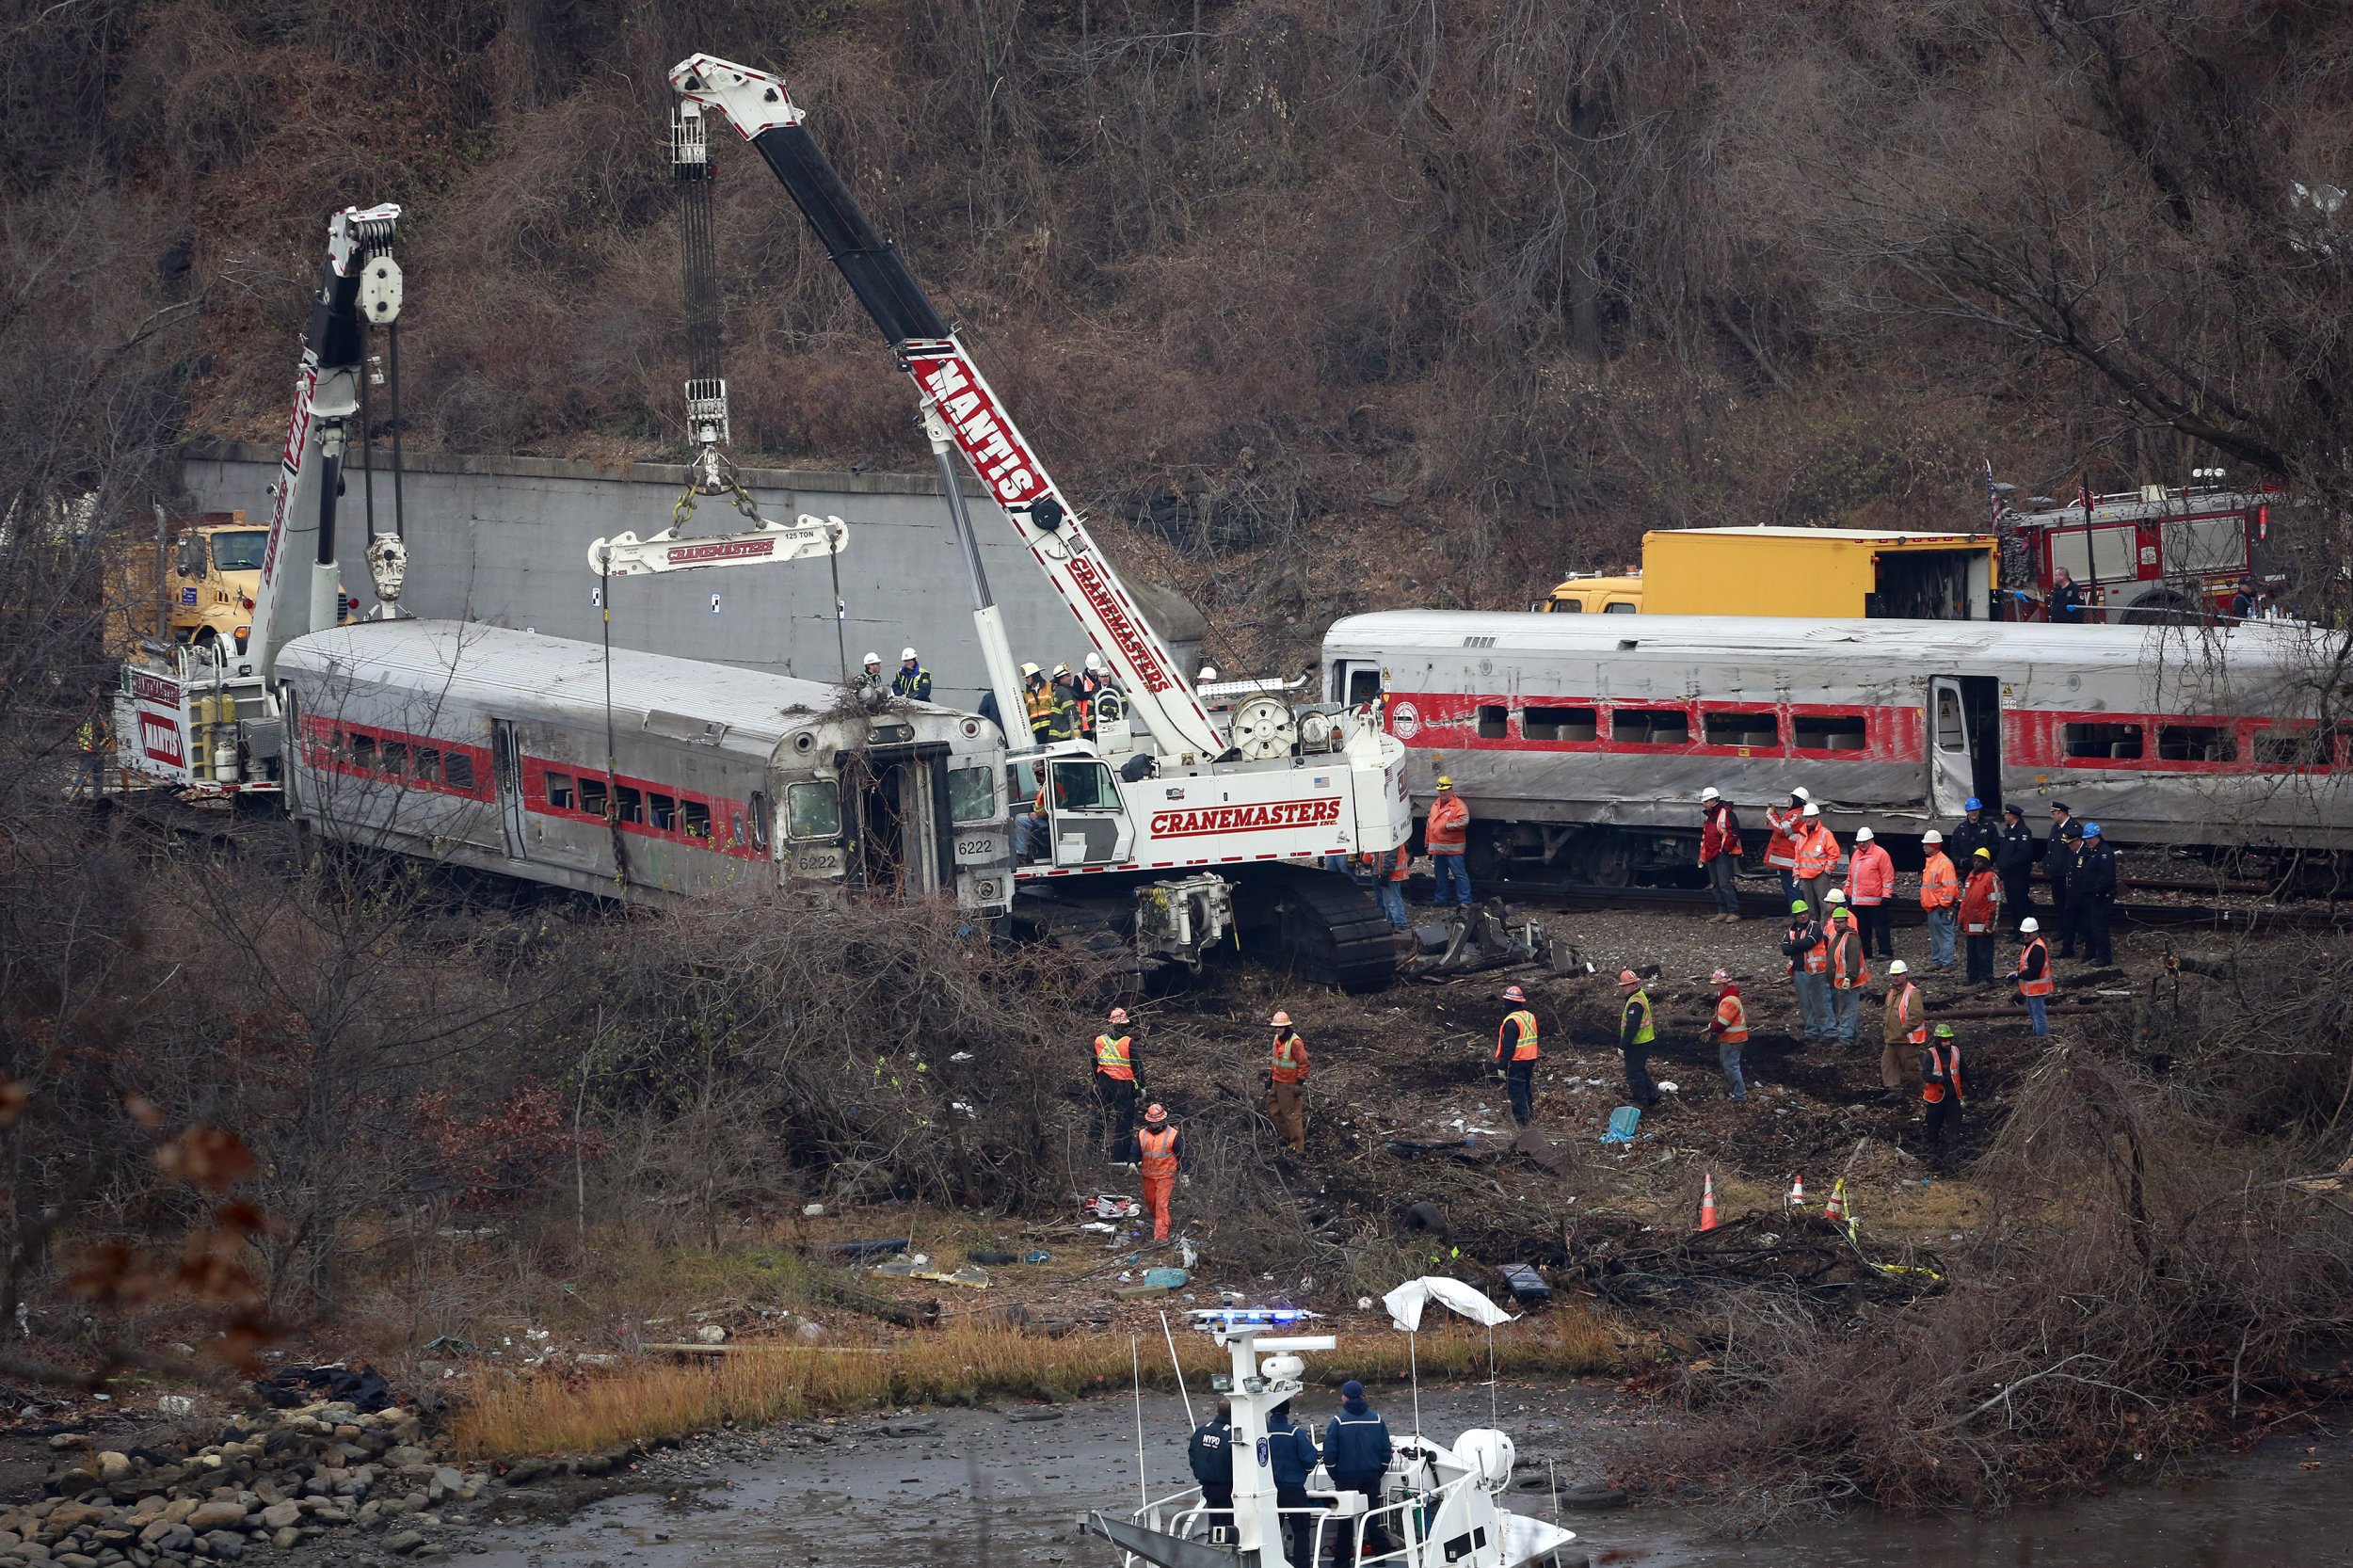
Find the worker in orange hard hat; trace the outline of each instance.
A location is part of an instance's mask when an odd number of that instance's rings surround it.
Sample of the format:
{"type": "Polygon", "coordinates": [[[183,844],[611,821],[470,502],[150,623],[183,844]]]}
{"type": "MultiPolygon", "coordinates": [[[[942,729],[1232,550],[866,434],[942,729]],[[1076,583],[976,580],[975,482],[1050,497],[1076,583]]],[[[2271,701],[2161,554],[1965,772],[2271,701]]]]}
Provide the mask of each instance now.
{"type": "Polygon", "coordinates": [[[1533,1118],[1533,1076],[1540,1054],[1538,1022],[1522,987],[1514,984],[1504,990],[1501,1000],[1512,1006],[1498,1027],[1494,1061],[1496,1072],[1505,1079],[1514,1124],[1526,1128],[1533,1118]]]}
{"type": "Polygon", "coordinates": [[[1140,1089],[1134,1040],[1128,1031],[1129,1016],[1125,1008],[1113,1007],[1107,1017],[1107,1028],[1095,1038],[1093,1085],[1107,1135],[1107,1158],[1115,1160],[1133,1158],[1120,1153],[1131,1141],[1140,1089]]]}
{"type": "Polygon", "coordinates": [[[1310,1069],[1306,1048],[1287,1011],[1277,1010],[1269,1020],[1274,1031],[1271,1050],[1267,1109],[1278,1135],[1294,1152],[1305,1153],[1304,1082],[1310,1069]]]}
{"type": "Polygon", "coordinates": [[[1184,1153],[1181,1130],[1171,1122],[1163,1106],[1155,1102],[1145,1110],[1143,1128],[1128,1140],[1128,1163],[1140,1173],[1144,1202],[1154,1221],[1154,1240],[1163,1241],[1169,1239],[1171,1194],[1183,1166],[1184,1153]]]}

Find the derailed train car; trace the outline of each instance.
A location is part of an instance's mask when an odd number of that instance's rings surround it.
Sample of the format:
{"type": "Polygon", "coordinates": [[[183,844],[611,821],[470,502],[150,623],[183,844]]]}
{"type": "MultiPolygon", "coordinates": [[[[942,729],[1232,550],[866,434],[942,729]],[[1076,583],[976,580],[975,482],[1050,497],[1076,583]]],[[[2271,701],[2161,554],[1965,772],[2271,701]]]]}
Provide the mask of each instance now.
{"type": "Polygon", "coordinates": [[[1691,864],[1702,787],[1753,808],[1806,785],[1834,830],[1903,835],[1951,823],[1973,794],[1993,813],[2014,801],[2041,826],[2057,798],[2121,842],[2339,851],[2353,849],[2353,811],[2344,788],[2353,759],[2341,633],[2297,624],[2149,628],[1696,616],[1570,617],[1530,614],[1392,612],[1344,618],[1322,644],[1327,698],[1385,705],[1386,727],[1412,748],[1409,785],[1425,811],[1436,773],[1449,772],[1473,812],[1474,873],[1507,874],[1516,867],[1606,884],[1691,864]]]}
{"type": "Polygon", "coordinates": [[[694,897],[737,888],[870,888],[900,894],[947,893],[978,915],[1004,913],[1013,884],[1003,747],[996,730],[971,714],[898,700],[871,712],[821,683],[635,651],[456,621],[413,620],[317,632],[289,644],[276,667],[289,702],[288,808],[302,830],[319,837],[594,892],[694,897]]]}

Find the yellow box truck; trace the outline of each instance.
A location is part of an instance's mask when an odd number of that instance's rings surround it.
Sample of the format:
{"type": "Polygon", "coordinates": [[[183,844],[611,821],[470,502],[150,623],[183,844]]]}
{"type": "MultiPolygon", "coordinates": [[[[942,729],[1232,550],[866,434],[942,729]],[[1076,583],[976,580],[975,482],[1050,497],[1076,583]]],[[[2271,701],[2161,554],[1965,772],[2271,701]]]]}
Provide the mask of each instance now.
{"type": "Polygon", "coordinates": [[[1643,565],[1640,573],[1623,577],[1573,576],[1559,584],[1537,609],[1556,613],[1626,613],[1763,616],[1824,618],[1991,619],[1998,582],[1998,541],[1993,535],[1909,533],[1781,527],[1650,531],[1643,536],[1643,565]]]}

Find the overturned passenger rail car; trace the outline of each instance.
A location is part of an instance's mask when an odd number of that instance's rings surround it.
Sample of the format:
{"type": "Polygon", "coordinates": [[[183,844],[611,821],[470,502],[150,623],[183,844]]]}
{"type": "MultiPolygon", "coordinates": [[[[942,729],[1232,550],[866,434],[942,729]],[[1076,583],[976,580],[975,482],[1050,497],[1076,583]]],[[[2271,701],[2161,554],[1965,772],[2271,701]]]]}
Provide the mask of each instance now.
{"type": "Polygon", "coordinates": [[[1696,794],[1710,786],[1750,811],[1749,838],[1762,840],[1761,808],[1805,785],[1835,831],[1903,836],[1951,824],[1973,794],[1992,817],[2015,801],[2041,830],[2056,799],[2120,842],[2342,852],[2353,850],[2353,735],[2341,633],[2302,624],[2257,622],[2228,628],[1664,616],[1615,617],[1461,612],[1392,612],[1348,617],[1332,626],[1322,648],[1328,698],[1383,705],[1387,728],[1410,746],[1409,785],[1425,811],[1436,773],[1449,773],[1473,811],[1473,872],[1494,875],[1523,867],[1608,883],[1691,864],[1698,826],[1696,794]]]}
{"type": "Polygon", "coordinates": [[[323,838],[593,892],[690,898],[733,888],[872,889],[900,894],[949,894],[976,914],[1002,914],[1013,885],[1003,750],[997,730],[971,714],[899,700],[871,711],[832,685],[630,650],[457,621],[419,620],[350,626],[297,638],[277,665],[288,703],[288,808],[301,830],[323,838]]]}

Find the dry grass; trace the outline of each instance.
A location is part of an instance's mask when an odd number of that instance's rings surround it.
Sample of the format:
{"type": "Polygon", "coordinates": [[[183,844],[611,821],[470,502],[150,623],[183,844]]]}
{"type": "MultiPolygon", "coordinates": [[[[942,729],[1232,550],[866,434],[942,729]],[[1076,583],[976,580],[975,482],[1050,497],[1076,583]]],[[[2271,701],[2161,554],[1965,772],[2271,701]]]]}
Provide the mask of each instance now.
{"type": "MultiPolygon", "coordinates": [[[[968,1325],[898,1341],[877,1355],[805,1347],[747,1348],[707,1366],[645,1362],[608,1374],[518,1379],[487,1387],[453,1424],[455,1447],[473,1458],[601,1451],[632,1442],[858,1410],[931,1403],[969,1403],[995,1397],[1063,1399],[1128,1385],[1131,1347],[1125,1335],[1096,1334],[1052,1341],[1001,1327],[968,1325]]],[[[1582,1308],[1568,1306],[1499,1331],[1494,1341],[1498,1375],[1567,1375],[1609,1369],[1617,1358],[1609,1332],[1582,1308]]],[[[1395,1333],[1342,1334],[1338,1351],[1319,1358],[1324,1380],[1394,1381],[1407,1374],[1408,1340],[1395,1333]]],[[[1446,1380],[1485,1375],[1489,1343],[1482,1333],[1449,1330],[1420,1335],[1417,1358],[1423,1374],[1446,1380]]],[[[1205,1337],[1188,1335],[1177,1341],[1187,1380],[1197,1388],[1227,1363],[1205,1337]]],[[[1146,1344],[1142,1373],[1150,1387],[1173,1387],[1164,1348],[1146,1344]]]]}

